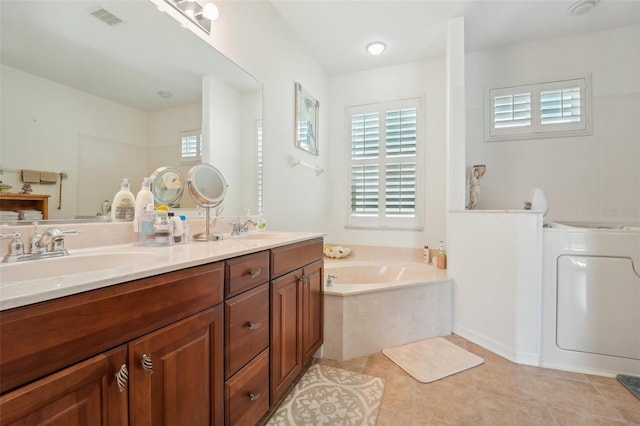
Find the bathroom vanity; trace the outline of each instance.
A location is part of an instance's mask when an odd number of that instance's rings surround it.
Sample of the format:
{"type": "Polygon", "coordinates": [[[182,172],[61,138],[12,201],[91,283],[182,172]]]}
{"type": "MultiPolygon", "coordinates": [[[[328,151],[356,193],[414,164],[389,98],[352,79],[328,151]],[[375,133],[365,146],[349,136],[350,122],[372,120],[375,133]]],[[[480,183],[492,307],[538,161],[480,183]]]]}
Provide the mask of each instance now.
{"type": "MultiPolygon", "coordinates": [[[[323,284],[322,237],[318,234],[290,234],[271,239],[246,239],[161,248],[169,263],[139,272],[133,266],[122,273],[97,282],[96,288],[60,297],[41,296],[42,300],[3,309],[0,317],[0,424],[37,424],[51,422],[68,425],[187,425],[257,424],[299,378],[322,342],[323,284]]],[[[34,268],[42,261],[31,261],[34,268]]]]}

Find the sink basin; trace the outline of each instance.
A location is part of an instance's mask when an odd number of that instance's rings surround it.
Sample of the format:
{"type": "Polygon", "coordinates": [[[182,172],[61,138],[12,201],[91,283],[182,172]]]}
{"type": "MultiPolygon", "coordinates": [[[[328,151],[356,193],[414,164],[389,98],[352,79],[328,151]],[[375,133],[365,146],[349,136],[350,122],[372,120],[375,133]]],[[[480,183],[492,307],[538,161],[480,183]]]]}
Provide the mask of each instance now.
{"type": "Polygon", "coordinates": [[[0,285],[3,287],[12,283],[39,279],[56,278],[87,273],[98,273],[105,270],[124,271],[131,269],[132,259],[136,259],[136,264],[160,262],[167,257],[160,253],[137,251],[132,252],[73,254],[67,256],[45,259],[31,260],[14,263],[4,263],[0,265],[0,285]]]}
{"type": "Polygon", "coordinates": [[[253,232],[237,236],[237,238],[243,239],[260,240],[269,240],[289,237],[293,234],[285,232],[253,232]]]}

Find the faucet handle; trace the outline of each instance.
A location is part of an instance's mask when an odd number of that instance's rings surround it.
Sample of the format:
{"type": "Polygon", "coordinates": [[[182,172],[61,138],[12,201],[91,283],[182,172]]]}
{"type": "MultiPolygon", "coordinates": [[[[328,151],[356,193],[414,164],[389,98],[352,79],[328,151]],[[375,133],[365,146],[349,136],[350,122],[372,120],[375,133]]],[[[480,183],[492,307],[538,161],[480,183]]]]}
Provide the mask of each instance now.
{"type": "Polygon", "coordinates": [[[21,234],[17,232],[14,233],[0,234],[0,239],[6,239],[13,238],[8,247],[8,251],[7,256],[18,256],[24,254],[24,245],[21,239],[21,234]]]}

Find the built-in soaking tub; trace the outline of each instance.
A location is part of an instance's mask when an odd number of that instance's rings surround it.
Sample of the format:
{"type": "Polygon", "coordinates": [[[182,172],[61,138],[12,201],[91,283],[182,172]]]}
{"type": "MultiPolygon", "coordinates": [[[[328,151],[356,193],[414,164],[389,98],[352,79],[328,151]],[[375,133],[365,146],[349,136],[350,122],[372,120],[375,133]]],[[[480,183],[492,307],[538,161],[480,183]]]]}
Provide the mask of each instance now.
{"type": "Polygon", "coordinates": [[[432,337],[450,334],[452,329],[452,286],[446,270],[438,270],[431,264],[424,263],[368,260],[364,261],[330,260],[325,263],[325,280],[324,344],[322,356],[329,359],[346,360],[378,352],[382,349],[432,337]],[[331,287],[326,285],[328,275],[334,276],[331,287]]]}

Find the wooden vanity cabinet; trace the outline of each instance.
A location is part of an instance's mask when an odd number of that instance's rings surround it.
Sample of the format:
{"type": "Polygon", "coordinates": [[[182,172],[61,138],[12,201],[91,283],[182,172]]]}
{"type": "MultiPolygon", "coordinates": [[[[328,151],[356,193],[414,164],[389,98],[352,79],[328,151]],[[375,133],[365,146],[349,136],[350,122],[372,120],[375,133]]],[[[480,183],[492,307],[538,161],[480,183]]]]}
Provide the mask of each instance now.
{"type": "Polygon", "coordinates": [[[223,351],[223,263],[213,263],[95,290],[45,302],[4,311],[0,315],[0,383],[3,393],[0,397],[0,424],[121,425],[210,425],[223,423],[224,362],[223,351]],[[115,375],[125,363],[129,380],[120,394],[115,375]],[[142,364],[143,355],[148,355],[150,362],[142,364]],[[148,370],[149,364],[153,369],[153,375],[148,370]]]}
{"type": "Polygon", "coordinates": [[[298,378],[306,365],[323,343],[323,282],[322,238],[273,249],[271,253],[272,268],[271,301],[271,382],[270,387],[272,404],[279,400],[298,378]]]}
{"type": "Polygon", "coordinates": [[[128,424],[127,402],[127,392],[120,392],[113,376],[127,361],[126,344],[110,351],[93,357],[0,397],[0,424],[5,425],[31,425],[50,424],[70,426],[94,425],[99,426],[124,426],[128,424]]]}
{"type": "Polygon", "coordinates": [[[269,278],[270,259],[268,250],[242,256],[225,261],[225,368],[225,424],[230,425],[254,425],[269,410],[269,348],[270,338],[269,327],[270,305],[269,278]]]}

